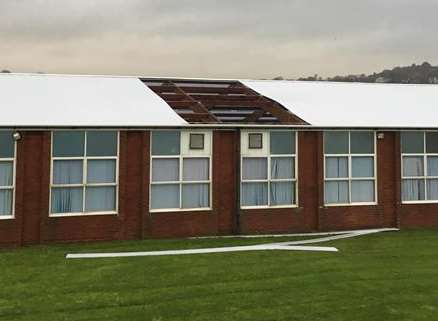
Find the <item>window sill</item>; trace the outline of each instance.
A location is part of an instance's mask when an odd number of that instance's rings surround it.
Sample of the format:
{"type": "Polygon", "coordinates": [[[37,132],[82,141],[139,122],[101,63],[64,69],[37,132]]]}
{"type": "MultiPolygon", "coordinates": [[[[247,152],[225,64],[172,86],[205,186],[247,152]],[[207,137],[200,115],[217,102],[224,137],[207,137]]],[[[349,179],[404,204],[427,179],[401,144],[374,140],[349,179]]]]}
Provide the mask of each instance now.
{"type": "Polygon", "coordinates": [[[438,200],[428,200],[430,201],[424,200],[420,200],[416,201],[402,201],[401,203],[402,205],[417,204],[438,204],[438,200]]]}
{"type": "Polygon", "coordinates": [[[328,204],[324,204],[324,207],[340,207],[357,206],[376,206],[379,204],[376,202],[365,202],[361,203],[350,203],[328,204]]]}
{"type": "Polygon", "coordinates": [[[196,208],[184,209],[174,208],[172,209],[149,209],[149,212],[152,213],[160,213],[179,212],[183,212],[181,213],[187,212],[191,212],[208,211],[212,211],[212,208],[196,208]]]}
{"type": "Polygon", "coordinates": [[[11,220],[15,218],[12,214],[12,216],[10,215],[0,215],[0,220],[11,220]]]}
{"type": "Polygon", "coordinates": [[[242,206],[239,208],[243,210],[258,209],[273,209],[290,208],[298,208],[298,205],[279,205],[277,206],[242,206]]]}
{"type": "Polygon", "coordinates": [[[118,214],[118,212],[92,212],[88,213],[67,213],[53,214],[49,214],[50,219],[51,218],[66,217],[81,217],[94,216],[109,215],[113,215],[117,216],[118,214]]]}

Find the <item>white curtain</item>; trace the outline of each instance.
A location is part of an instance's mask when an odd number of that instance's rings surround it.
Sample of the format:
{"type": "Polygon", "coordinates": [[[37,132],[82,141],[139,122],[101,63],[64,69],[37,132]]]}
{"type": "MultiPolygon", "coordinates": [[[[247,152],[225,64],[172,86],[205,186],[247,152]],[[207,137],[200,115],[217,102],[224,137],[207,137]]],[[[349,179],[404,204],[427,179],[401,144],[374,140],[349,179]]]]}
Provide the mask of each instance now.
{"type": "Polygon", "coordinates": [[[83,212],[83,187],[78,188],[52,188],[52,199],[51,201],[52,213],[68,213],[83,212]]]}
{"type": "Polygon", "coordinates": [[[202,208],[209,207],[209,184],[182,184],[182,208],[202,208]]]}
{"type": "Polygon", "coordinates": [[[255,183],[242,183],[242,190],[241,201],[242,205],[247,206],[268,205],[268,184],[261,182],[257,182],[255,183]]]}
{"type": "Polygon", "coordinates": [[[102,187],[86,187],[86,195],[85,210],[88,212],[113,211],[115,210],[115,187],[111,186],[106,186],[102,187]]]}
{"type": "Polygon", "coordinates": [[[403,159],[403,176],[407,177],[418,176],[423,176],[424,174],[424,167],[423,160],[424,160],[422,156],[404,156],[403,159]]]}
{"type": "Polygon", "coordinates": [[[341,178],[348,177],[348,158],[346,157],[326,157],[326,178],[341,178]]]}
{"type": "Polygon", "coordinates": [[[295,203],[295,183],[293,182],[272,182],[270,188],[271,186],[270,193],[271,201],[271,205],[290,205],[295,203]]]}
{"type": "Polygon", "coordinates": [[[116,164],[116,160],[88,160],[87,167],[87,183],[115,183],[116,164]]]}
{"type": "Polygon", "coordinates": [[[53,184],[82,184],[83,176],[83,160],[54,160],[53,175],[53,184]]]}
{"type": "Polygon", "coordinates": [[[373,157],[352,157],[352,177],[374,177],[374,161],[373,157]]]}
{"type": "Polygon", "coordinates": [[[294,158],[292,157],[284,157],[280,158],[275,157],[271,158],[271,178],[274,179],[285,179],[294,178],[294,158]]]}
{"type": "Polygon", "coordinates": [[[428,180],[427,181],[427,199],[430,200],[438,200],[438,180],[436,179],[430,179],[428,180]]]}
{"type": "Polygon", "coordinates": [[[6,187],[7,186],[12,186],[13,184],[13,162],[0,162],[0,186],[6,187]]]}
{"type": "Polygon", "coordinates": [[[8,190],[10,189],[6,190],[0,190],[0,216],[7,216],[12,214],[12,190],[8,190]]]}
{"type": "Polygon", "coordinates": [[[152,159],[152,181],[158,182],[159,181],[179,181],[179,158],[163,158],[161,159],[152,159]]]}
{"type": "Polygon", "coordinates": [[[183,181],[205,181],[209,180],[209,158],[184,158],[183,163],[183,181]]]}
{"type": "Polygon", "coordinates": [[[162,184],[158,185],[151,185],[151,209],[172,208],[180,208],[180,201],[179,197],[180,189],[179,191],[180,185],[178,184],[162,184]]]}
{"type": "Polygon", "coordinates": [[[352,203],[353,202],[373,202],[374,200],[374,181],[370,180],[362,180],[360,181],[352,181],[351,192],[352,203]]]}
{"type": "Polygon", "coordinates": [[[325,201],[327,204],[336,203],[348,203],[349,201],[349,196],[348,181],[327,181],[325,184],[325,201]]]}
{"type": "Polygon", "coordinates": [[[427,160],[428,162],[428,176],[438,176],[438,157],[430,156],[429,156],[427,160]]]}
{"type": "Polygon", "coordinates": [[[242,176],[244,180],[248,180],[267,179],[267,158],[262,158],[256,157],[258,158],[245,158],[243,159],[242,170],[242,176]]]}
{"type": "Polygon", "coordinates": [[[425,198],[425,184],[424,180],[420,179],[406,179],[402,181],[402,199],[405,201],[420,200],[424,200],[425,198]]]}

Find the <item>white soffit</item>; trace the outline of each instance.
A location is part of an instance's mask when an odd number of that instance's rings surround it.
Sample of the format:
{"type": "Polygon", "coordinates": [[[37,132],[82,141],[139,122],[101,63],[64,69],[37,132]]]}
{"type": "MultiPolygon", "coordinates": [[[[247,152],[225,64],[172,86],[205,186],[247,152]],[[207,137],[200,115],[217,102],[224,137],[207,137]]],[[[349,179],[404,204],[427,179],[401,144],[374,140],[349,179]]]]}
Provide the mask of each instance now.
{"type": "Polygon", "coordinates": [[[242,83],[263,95],[280,103],[294,114],[314,126],[327,127],[337,127],[416,128],[438,128],[438,85],[383,84],[352,83],[285,81],[241,80],[242,83]]]}
{"type": "Polygon", "coordinates": [[[150,126],[184,126],[188,123],[177,115],[164,101],[137,78],[129,77],[115,77],[95,76],[20,74],[0,74],[0,127],[19,127],[23,126],[36,127],[97,127],[101,126],[110,127],[150,126]]]}

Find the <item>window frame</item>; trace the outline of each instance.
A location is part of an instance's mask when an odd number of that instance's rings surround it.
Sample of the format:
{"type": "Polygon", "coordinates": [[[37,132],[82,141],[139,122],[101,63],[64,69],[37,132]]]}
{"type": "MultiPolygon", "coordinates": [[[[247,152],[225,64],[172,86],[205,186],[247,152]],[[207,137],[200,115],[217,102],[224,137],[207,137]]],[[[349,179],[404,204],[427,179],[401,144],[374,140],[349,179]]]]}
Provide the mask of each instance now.
{"type": "MultiPolygon", "coordinates": [[[[16,181],[17,159],[17,141],[13,138],[14,144],[14,154],[12,158],[0,158],[0,162],[8,163],[12,162],[13,174],[12,182],[12,186],[0,186],[0,190],[12,190],[11,210],[11,214],[9,215],[0,215],[0,220],[8,220],[15,219],[15,211],[16,189],[16,181]]],[[[11,129],[0,129],[0,131],[5,132],[11,132],[13,135],[13,130],[11,129]]]]}
{"type": "Polygon", "coordinates": [[[150,213],[188,212],[203,211],[211,211],[213,208],[213,170],[212,166],[213,150],[213,131],[193,131],[169,129],[157,129],[150,131],[149,166],[149,203],[148,207],[150,213]],[[153,143],[153,132],[163,132],[165,131],[180,132],[180,153],[177,155],[153,155],[152,151],[153,143]],[[179,208],[162,208],[152,209],[152,185],[178,185],[179,191],[179,208]],[[189,185],[191,184],[208,184],[209,190],[209,207],[189,208],[182,208],[183,185],[189,185]],[[205,181],[183,181],[183,169],[184,159],[191,159],[193,158],[208,158],[209,170],[209,179],[205,181]],[[153,182],[153,159],[178,159],[179,179],[178,181],[163,181],[153,182]],[[190,149],[190,134],[203,134],[204,138],[204,149],[190,149]],[[182,136],[186,135],[187,150],[181,145],[185,139],[182,136]],[[207,148],[207,152],[203,153],[207,148]]]}
{"type": "Polygon", "coordinates": [[[438,176],[428,176],[428,157],[438,157],[438,153],[427,153],[426,146],[427,142],[426,141],[428,132],[438,133],[438,130],[404,130],[400,132],[400,196],[401,204],[431,204],[438,203],[438,199],[434,200],[428,200],[427,189],[427,181],[433,179],[438,179],[438,176]],[[423,153],[403,153],[402,148],[402,132],[421,132],[423,135],[423,153]],[[424,185],[424,192],[425,200],[411,200],[409,201],[403,200],[403,181],[406,180],[422,180],[424,185]],[[423,161],[423,176],[403,176],[404,162],[404,157],[422,157],[423,161]]]}
{"type": "Polygon", "coordinates": [[[49,217],[65,217],[84,216],[107,215],[119,215],[119,172],[120,150],[120,130],[104,129],[62,129],[60,130],[51,130],[50,157],[50,173],[49,196],[49,217]],[[68,157],[53,157],[54,140],[53,137],[54,132],[70,132],[75,131],[84,132],[84,153],[82,157],[78,156],[68,157]],[[82,212],[56,213],[52,213],[52,188],[62,188],[68,188],[81,187],[83,195],[82,202],[82,212]],[[108,132],[117,132],[117,152],[116,156],[87,156],[87,132],[91,131],[108,132]],[[109,186],[115,187],[115,209],[112,211],[97,211],[89,212],[85,211],[86,201],[86,191],[87,187],[100,187],[109,186]],[[54,161],[80,160],[83,162],[82,167],[82,184],[53,184],[54,161]],[[116,160],[115,171],[115,183],[87,183],[87,177],[88,173],[87,168],[88,164],[88,160],[116,160]]]}
{"type": "Polygon", "coordinates": [[[338,130],[327,130],[323,131],[323,203],[325,207],[348,206],[373,206],[378,205],[378,189],[377,156],[377,145],[376,130],[357,129],[357,130],[340,129],[338,130]],[[325,136],[326,132],[348,132],[348,154],[325,154],[325,136]],[[326,182],[332,181],[347,181],[349,190],[348,192],[349,202],[345,203],[326,203],[326,182]],[[351,154],[351,132],[369,132],[373,133],[373,142],[374,154],[369,154],[364,153],[358,154],[351,154]],[[357,181],[369,181],[373,179],[374,185],[374,201],[370,202],[352,202],[352,182],[357,181]],[[326,158],[342,157],[347,158],[348,172],[348,176],[340,178],[326,178],[326,158]],[[373,177],[352,177],[352,158],[373,157],[373,177]]]}
{"type": "Polygon", "coordinates": [[[240,145],[247,147],[245,148],[241,148],[240,159],[240,205],[239,203],[241,209],[260,209],[283,208],[299,208],[299,196],[298,163],[298,133],[299,131],[291,129],[274,129],[260,130],[241,131],[241,142],[246,138],[248,143],[244,144],[240,145]],[[268,184],[267,193],[267,205],[242,205],[242,192],[244,183],[258,183],[256,182],[266,183],[268,184]],[[295,154],[270,154],[270,132],[293,132],[295,136],[295,154]],[[275,183],[277,182],[291,182],[295,183],[295,191],[294,196],[295,200],[294,204],[271,205],[271,183],[275,183]],[[267,158],[267,179],[247,180],[243,179],[243,158],[267,158]],[[271,158],[293,158],[294,162],[294,177],[285,179],[271,179],[271,158]],[[260,149],[251,148],[249,145],[249,138],[250,134],[262,134],[262,148],[260,149]],[[246,148],[248,153],[244,152],[246,148]]]}

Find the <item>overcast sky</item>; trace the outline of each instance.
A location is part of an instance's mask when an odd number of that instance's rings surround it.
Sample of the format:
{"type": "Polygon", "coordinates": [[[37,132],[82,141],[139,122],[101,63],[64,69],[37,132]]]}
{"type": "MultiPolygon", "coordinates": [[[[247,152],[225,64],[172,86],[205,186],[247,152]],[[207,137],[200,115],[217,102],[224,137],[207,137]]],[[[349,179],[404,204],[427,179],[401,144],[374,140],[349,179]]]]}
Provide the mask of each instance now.
{"type": "Polygon", "coordinates": [[[199,77],[270,78],[280,75],[292,78],[316,74],[324,76],[379,71],[384,68],[427,61],[437,65],[438,49],[437,33],[438,27],[438,0],[216,0],[160,0],[0,0],[0,68],[20,72],[72,73],[199,77]]]}

